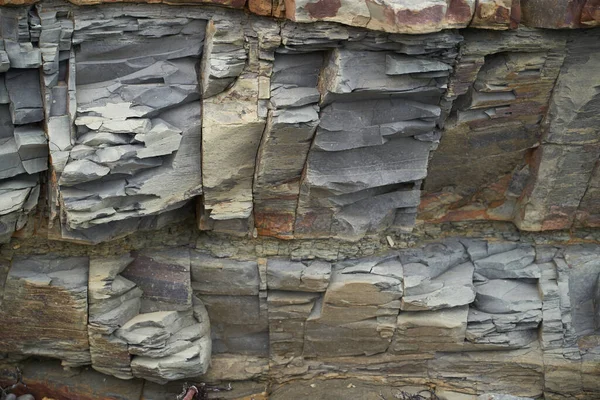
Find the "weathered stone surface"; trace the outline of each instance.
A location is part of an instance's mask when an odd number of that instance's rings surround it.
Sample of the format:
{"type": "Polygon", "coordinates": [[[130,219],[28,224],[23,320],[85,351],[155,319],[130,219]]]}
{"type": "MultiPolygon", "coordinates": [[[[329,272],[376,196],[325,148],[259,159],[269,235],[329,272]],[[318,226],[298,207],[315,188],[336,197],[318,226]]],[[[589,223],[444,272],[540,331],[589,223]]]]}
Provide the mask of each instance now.
{"type": "MultiPolygon", "coordinates": [[[[600,145],[592,127],[596,123],[600,98],[588,83],[593,79],[598,70],[587,67],[597,62],[598,34],[594,32],[578,32],[571,34],[567,47],[568,54],[556,85],[548,113],[545,120],[546,132],[542,140],[542,144],[533,157],[534,174],[530,177],[523,197],[520,201],[520,209],[515,221],[521,230],[541,230],[566,229],[572,226],[589,182],[600,153],[600,145]],[[575,100],[571,98],[574,92],[579,93],[575,100]]],[[[593,188],[582,206],[593,205],[592,199],[595,194],[593,188]]],[[[585,208],[581,210],[582,220],[591,210],[585,208]]]]}
{"type": "Polygon", "coordinates": [[[268,334],[268,318],[266,306],[266,302],[258,296],[230,296],[208,295],[198,295],[206,307],[211,323],[213,342],[213,352],[218,353],[229,353],[259,356],[266,356],[268,352],[269,341],[268,334]]]}
{"type": "Polygon", "coordinates": [[[178,248],[160,251],[144,251],[133,254],[135,259],[122,271],[122,276],[132,282],[143,291],[141,302],[141,312],[147,313],[157,311],[184,311],[190,309],[192,305],[192,293],[190,259],[190,253],[188,249],[178,248]]]}
{"type": "Polygon", "coordinates": [[[403,264],[404,276],[403,284],[404,294],[402,300],[402,310],[408,311],[429,310],[434,310],[446,308],[452,308],[469,304],[475,300],[475,289],[473,286],[473,277],[474,267],[472,263],[468,262],[451,268],[437,276],[433,275],[429,275],[433,272],[426,267],[428,266],[419,263],[403,264]]]}
{"type": "Polygon", "coordinates": [[[41,356],[61,359],[64,366],[78,366],[90,364],[90,356],[87,330],[88,312],[88,259],[84,257],[62,257],[49,255],[45,256],[17,257],[13,260],[4,287],[4,297],[0,313],[2,321],[4,321],[0,345],[7,352],[41,356]]]}
{"type": "Polygon", "coordinates": [[[397,328],[393,338],[390,351],[400,353],[425,352],[435,350],[440,351],[451,350],[463,344],[467,327],[468,306],[460,306],[462,307],[451,308],[434,311],[429,311],[409,312],[401,311],[397,320],[397,328]]]}
{"type": "Polygon", "coordinates": [[[498,253],[482,259],[475,261],[475,271],[479,274],[487,278],[494,279],[539,278],[540,274],[539,267],[532,262],[535,260],[535,251],[533,247],[520,247],[507,252],[498,253]]]}
{"type": "Polygon", "coordinates": [[[392,2],[368,2],[364,4],[349,1],[339,2],[313,2],[302,0],[286,1],[286,18],[299,22],[329,21],[342,23],[347,25],[365,27],[372,29],[396,33],[408,33],[412,34],[434,32],[442,29],[466,27],[469,23],[474,10],[475,2],[471,1],[452,2],[444,0],[436,0],[416,4],[408,1],[392,2]]]}
{"type": "Polygon", "coordinates": [[[37,122],[43,120],[44,116],[42,106],[42,100],[40,91],[39,74],[37,71],[32,69],[22,70],[11,69],[6,74],[5,82],[10,100],[10,106],[13,124],[25,124],[37,122]]]}
{"type": "Polygon", "coordinates": [[[472,393],[495,393],[499,392],[537,398],[544,390],[544,366],[541,351],[537,348],[498,352],[494,351],[481,351],[465,353],[442,353],[428,361],[428,367],[432,372],[432,377],[434,381],[446,383],[448,387],[472,393]],[[470,381],[465,381],[460,377],[456,377],[457,373],[470,377],[470,381]]]}
{"type": "Polygon", "coordinates": [[[324,292],[328,287],[331,274],[331,264],[323,261],[300,262],[296,262],[285,260],[269,259],[267,263],[267,287],[271,290],[297,291],[314,292],[324,292]]]}
{"type": "Polygon", "coordinates": [[[521,19],[521,0],[480,0],[476,2],[474,16],[468,27],[491,29],[513,29],[518,27],[521,19]]]}
{"type": "Polygon", "coordinates": [[[536,309],[541,309],[541,303],[537,289],[535,285],[530,284],[516,280],[497,280],[490,280],[482,284],[476,286],[477,295],[475,301],[475,306],[480,310],[485,312],[502,314],[520,312],[536,309]]]}
{"type": "MultiPolygon", "coordinates": [[[[19,387],[15,393],[26,393],[34,395],[36,399],[51,398],[71,398],[75,396],[85,400],[104,398],[108,400],[127,400],[140,398],[144,384],[143,380],[132,380],[126,381],[102,374],[87,368],[66,370],[58,362],[51,360],[33,360],[25,362],[21,366],[23,380],[27,382],[27,388],[19,387]]],[[[13,369],[5,369],[0,379],[3,387],[14,384],[14,378],[7,373],[12,374],[13,369]]]]}
{"type": "Polygon", "coordinates": [[[202,171],[205,209],[210,210],[210,218],[216,220],[243,218],[248,218],[252,211],[252,180],[258,146],[265,126],[265,120],[259,116],[257,107],[258,79],[250,76],[241,76],[236,81],[233,87],[225,92],[204,100],[204,111],[202,141],[203,163],[202,171]]]}
{"type": "Polygon", "coordinates": [[[521,29],[513,32],[464,31],[465,43],[461,58],[449,83],[447,97],[452,102],[452,111],[445,125],[443,139],[433,155],[425,185],[425,194],[420,208],[421,219],[433,221],[494,220],[513,220],[518,207],[517,202],[524,190],[525,183],[533,172],[527,164],[529,151],[536,146],[544,126],[541,122],[548,109],[551,94],[565,56],[565,36],[552,32],[521,29]]]}
{"type": "MultiPolygon", "coordinates": [[[[70,114],[50,117],[49,134],[52,151],[52,163],[58,176],[57,201],[60,208],[61,236],[66,239],[85,241],[104,241],[137,229],[145,223],[144,218],[157,216],[184,206],[188,200],[201,192],[200,155],[197,150],[200,145],[200,108],[196,67],[202,51],[205,22],[190,18],[173,19],[170,28],[158,29],[152,34],[147,29],[157,18],[151,13],[135,17],[126,11],[119,13],[113,24],[110,12],[100,17],[83,9],[77,14],[72,41],[79,45],[72,56],[71,71],[63,85],[66,89],[50,92],[69,96],[69,106],[62,109],[70,114]],[[65,186],[92,193],[84,199],[60,195],[65,186]],[[128,177],[119,191],[114,192],[115,177],[128,177]],[[115,39],[113,29],[120,29],[127,41],[115,39]],[[74,148],[70,158],[69,153],[76,142],[89,147],[74,148]],[[69,127],[74,121],[76,132],[69,127]]],[[[69,25],[60,23],[62,35],[69,36],[69,25]]]]}
{"type": "Polygon", "coordinates": [[[191,271],[192,289],[202,295],[258,295],[259,291],[259,274],[257,261],[237,261],[225,258],[216,258],[196,252],[191,252],[191,271]]]}
{"type": "Polygon", "coordinates": [[[566,0],[551,1],[543,0],[521,0],[521,5],[523,16],[523,23],[531,27],[556,29],[565,28],[571,28],[590,27],[599,25],[600,23],[597,13],[597,3],[590,1],[574,2],[566,0]]]}
{"type": "Polygon", "coordinates": [[[254,209],[255,225],[259,235],[282,237],[293,237],[295,215],[300,187],[300,180],[312,139],[319,121],[319,108],[316,104],[320,99],[320,95],[316,87],[319,73],[323,62],[323,56],[319,53],[299,54],[275,54],[270,91],[270,104],[273,109],[267,116],[267,123],[258,152],[254,184],[254,209]]]}
{"type": "Polygon", "coordinates": [[[305,323],[313,308],[316,300],[320,297],[317,293],[297,292],[289,292],[270,290],[268,294],[269,341],[271,358],[282,357],[302,356],[304,349],[304,341],[305,323]]]}

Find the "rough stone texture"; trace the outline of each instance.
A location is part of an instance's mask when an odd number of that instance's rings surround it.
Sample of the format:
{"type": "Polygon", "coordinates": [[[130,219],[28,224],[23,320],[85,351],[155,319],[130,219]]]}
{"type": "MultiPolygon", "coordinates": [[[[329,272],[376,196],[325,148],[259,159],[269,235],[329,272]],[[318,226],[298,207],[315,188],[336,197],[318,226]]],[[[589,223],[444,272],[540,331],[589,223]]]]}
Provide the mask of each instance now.
{"type": "Polygon", "coordinates": [[[201,193],[200,172],[200,135],[198,79],[196,69],[202,49],[205,21],[182,17],[172,19],[169,29],[157,29],[150,35],[148,26],[156,26],[150,16],[140,18],[125,12],[103,14],[100,21],[94,11],[84,9],[75,16],[73,43],[79,44],[70,61],[72,72],[67,85],[77,109],[69,108],[76,129],[72,129],[62,116],[52,116],[50,139],[68,159],[64,165],[55,167],[62,238],[92,242],[106,240],[139,229],[145,218],[182,207],[193,196],[201,193]],[[115,39],[114,32],[120,30],[125,35],[115,39]]]}
{"type": "Polygon", "coordinates": [[[600,156],[600,149],[596,128],[591,128],[597,124],[600,101],[596,86],[588,83],[597,80],[597,69],[587,67],[597,63],[599,33],[583,31],[570,36],[567,46],[567,56],[556,85],[548,113],[544,121],[545,131],[540,148],[535,152],[532,162],[533,173],[528,182],[515,221],[521,230],[539,230],[568,229],[574,224],[576,217],[578,224],[594,226],[594,220],[596,196],[594,173],[595,166],[600,156]],[[592,188],[587,192],[588,184],[592,188]],[[578,94],[573,99],[573,92],[578,94]]]}
{"type": "Polygon", "coordinates": [[[2,333],[0,337],[0,347],[5,352],[62,359],[64,366],[78,366],[90,364],[90,354],[87,330],[88,312],[88,259],[84,257],[64,257],[47,255],[47,256],[18,257],[13,260],[4,285],[4,296],[0,312],[0,318],[3,322],[2,333]]]}
{"type": "MultiPolygon", "coordinates": [[[[346,379],[378,380],[381,375],[394,376],[390,384],[398,388],[416,378],[425,385],[440,385],[452,392],[479,394],[499,392],[518,396],[563,395],[594,396],[598,389],[593,378],[597,372],[599,315],[597,282],[600,278],[599,245],[570,245],[554,247],[505,241],[490,241],[459,238],[408,249],[390,251],[387,255],[349,259],[332,264],[319,260],[302,262],[270,257],[253,261],[213,256],[192,251],[173,248],[91,258],[88,281],[86,257],[72,258],[14,256],[4,287],[3,314],[24,302],[14,295],[15,278],[57,283],[69,277],[68,282],[79,281],[74,271],[85,269],[80,284],[89,305],[89,324],[85,308],[81,323],[87,358],[73,360],[72,336],[68,351],[52,346],[52,352],[32,351],[32,347],[9,347],[10,356],[37,354],[62,359],[66,365],[91,364],[97,371],[124,379],[139,378],[160,383],[200,376],[206,382],[269,378],[281,384],[295,378],[311,379],[327,372],[346,379]],[[182,254],[191,269],[185,269],[200,299],[192,296],[193,304],[177,311],[180,287],[159,293],[173,301],[159,303],[170,310],[137,313],[142,288],[146,287],[149,298],[157,298],[152,286],[168,287],[164,283],[126,280],[127,271],[136,264],[156,273],[162,267],[173,267],[182,254]],[[122,307],[132,297],[134,306],[133,313],[122,307]]],[[[19,331],[19,336],[8,335],[15,344],[26,331],[19,331]]]]}
{"type": "Polygon", "coordinates": [[[500,220],[513,220],[518,199],[531,172],[527,162],[533,147],[537,146],[544,126],[541,122],[548,110],[551,94],[565,56],[565,37],[552,32],[520,29],[514,32],[464,32],[465,44],[461,50],[460,62],[456,66],[450,81],[447,96],[455,100],[439,147],[433,155],[425,185],[425,194],[421,203],[420,218],[431,221],[500,220]]]}
{"type": "Polygon", "coordinates": [[[455,28],[466,27],[471,20],[476,2],[472,0],[460,1],[434,0],[424,2],[396,1],[385,1],[381,2],[369,1],[364,3],[349,1],[327,1],[285,0],[286,18],[299,22],[330,21],[377,30],[396,33],[408,33],[413,34],[434,32],[444,28],[455,28]]]}
{"type": "Polygon", "coordinates": [[[267,119],[267,124],[259,150],[254,182],[254,209],[255,225],[259,234],[284,238],[293,237],[295,216],[297,207],[301,176],[309,149],[319,121],[319,108],[316,103],[320,100],[320,94],[316,87],[323,60],[323,53],[309,54],[276,54],[273,69],[270,91],[270,110],[267,119]]]}
{"type": "Polygon", "coordinates": [[[190,269],[190,253],[188,249],[177,248],[160,251],[142,251],[134,254],[135,260],[122,272],[122,276],[132,282],[143,291],[141,303],[141,312],[170,311],[182,311],[190,309],[192,305],[192,293],[190,269]]]}
{"type": "Polygon", "coordinates": [[[192,286],[193,290],[203,295],[258,295],[260,281],[257,261],[238,261],[225,258],[215,258],[208,255],[195,252],[192,252],[191,259],[191,272],[192,286]]]}
{"type": "Polygon", "coordinates": [[[296,237],[334,237],[352,240],[390,228],[407,231],[411,229],[414,222],[415,208],[418,204],[420,182],[427,174],[426,167],[429,154],[439,139],[436,129],[443,119],[440,104],[443,87],[447,82],[449,65],[456,54],[450,49],[461,39],[456,35],[433,35],[428,47],[414,46],[413,38],[399,37],[398,42],[382,45],[358,46],[359,52],[351,47],[333,49],[326,60],[319,84],[322,100],[319,125],[308,157],[301,186],[294,231],[296,237]],[[374,51],[379,49],[396,51],[374,51]]]}
{"type": "Polygon", "coordinates": [[[330,281],[331,271],[331,264],[321,261],[304,262],[294,262],[286,260],[270,259],[267,264],[267,285],[268,289],[273,290],[310,292],[324,292],[328,287],[330,281]]]}
{"type": "Polygon", "coordinates": [[[47,140],[39,123],[44,120],[43,101],[40,86],[40,68],[41,61],[40,50],[33,44],[36,27],[28,25],[28,15],[26,7],[10,8],[5,7],[0,10],[0,115],[0,243],[7,243],[15,231],[21,231],[21,235],[30,233],[33,223],[31,219],[37,205],[40,190],[38,173],[47,170],[48,160],[47,140]]]}
{"type": "Polygon", "coordinates": [[[122,379],[133,379],[130,363],[131,359],[126,342],[112,334],[140,312],[142,291],[132,282],[124,278],[120,274],[134,259],[127,255],[104,258],[94,257],[90,259],[88,290],[89,311],[88,328],[92,369],[122,379]]]}
{"type": "Polygon", "coordinates": [[[598,13],[598,3],[593,0],[588,0],[576,2],[567,0],[550,1],[546,0],[521,0],[521,5],[523,16],[523,23],[532,27],[558,29],[556,28],[573,28],[592,27],[600,25],[600,16],[598,13]]]}
{"type": "Polygon", "coordinates": [[[597,220],[599,167],[596,69],[598,34],[593,30],[555,31],[518,27],[522,8],[525,24],[555,28],[593,27],[598,22],[598,2],[479,0],[366,2],[255,0],[211,6],[119,3],[90,6],[43,0],[35,6],[0,7],[0,241],[9,243],[0,247],[0,369],[23,365],[26,358],[56,358],[81,377],[81,386],[39,364],[49,377],[43,382],[30,370],[33,395],[54,398],[175,398],[184,381],[234,387],[217,397],[393,398],[400,389],[415,392],[433,388],[441,398],[462,400],[509,395],[553,399],[598,398],[600,305],[597,220]],[[84,396],[55,389],[55,375],[78,391],[105,374],[128,381],[107,394],[91,388],[84,396]],[[449,30],[468,25],[489,30],[449,30]]]}

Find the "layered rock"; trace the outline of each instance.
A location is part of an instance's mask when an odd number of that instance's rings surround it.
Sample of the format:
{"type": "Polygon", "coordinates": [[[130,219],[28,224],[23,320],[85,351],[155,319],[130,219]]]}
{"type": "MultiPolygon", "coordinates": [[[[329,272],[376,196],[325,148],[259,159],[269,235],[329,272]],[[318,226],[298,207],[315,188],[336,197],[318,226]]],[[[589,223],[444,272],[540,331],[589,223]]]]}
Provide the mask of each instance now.
{"type": "Polygon", "coordinates": [[[475,1],[469,0],[455,2],[444,0],[436,0],[419,3],[404,1],[365,2],[341,1],[316,2],[303,0],[285,2],[285,13],[287,18],[299,22],[331,21],[370,29],[396,33],[407,33],[414,34],[435,32],[441,29],[446,29],[466,27],[471,20],[475,6],[475,1]]]}
{"type": "Polygon", "coordinates": [[[205,305],[211,322],[214,352],[229,354],[233,353],[256,356],[268,356],[268,323],[266,294],[266,284],[264,274],[260,272],[259,265],[256,261],[221,259],[193,252],[192,257],[192,286],[194,292],[205,305]]]}
{"type": "Polygon", "coordinates": [[[0,109],[0,243],[8,242],[15,231],[23,230],[37,205],[40,189],[38,172],[46,171],[48,163],[48,147],[46,138],[40,122],[44,120],[43,98],[41,92],[39,67],[43,64],[40,49],[47,41],[46,36],[39,41],[40,27],[36,22],[37,15],[29,15],[27,8],[1,8],[0,13],[0,24],[2,28],[0,35],[0,109]]]}
{"type": "Polygon", "coordinates": [[[130,363],[131,359],[128,349],[127,342],[116,336],[114,332],[140,313],[142,291],[135,283],[123,277],[120,273],[134,260],[128,255],[105,258],[90,258],[90,265],[88,289],[89,293],[89,316],[88,329],[92,368],[100,372],[111,375],[121,379],[133,379],[130,363]]]}
{"type": "Polygon", "coordinates": [[[24,355],[48,357],[61,359],[64,366],[79,366],[91,364],[87,329],[88,313],[88,259],[84,257],[64,257],[48,255],[44,256],[14,257],[4,285],[4,296],[0,311],[0,318],[3,322],[0,346],[4,352],[24,355]]]}
{"type": "Polygon", "coordinates": [[[598,119],[597,110],[600,104],[600,98],[594,86],[589,85],[590,80],[594,81],[597,70],[587,67],[597,62],[598,34],[594,32],[581,32],[570,36],[567,46],[567,56],[556,85],[548,113],[544,121],[546,130],[542,140],[542,144],[536,151],[532,160],[532,168],[534,172],[528,182],[515,221],[521,230],[542,230],[567,229],[574,225],[595,226],[597,194],[595,182],[595,171],[600,149],[598,144],[597,131],[593,127],[598,119]],[[571,97],[573,92],[578,92],[576,98],[571,97]]]}
{"type": "Polygon", "coordinates": [[[526,161],[532,149],[536,147],[543,129],[542,120],[548,110],[551,94],[565,56],[565,37],[552,32],[521,29],[517,32],[464,32],[465,45],[461,50],[461,56],[450,82],[447,96],[454,100],[450,117],[446,122],[443,139],[433,156],[425,186],[426,194],[421,205],[421,218],[429,221],[492,220],[512,220],[526,181],[532,172],[526,161]]]}
{"type": "Polygon", "coordinates": [[[197,376],[206,372],[210,364],[211,349],[210,330],[210,323],[204,306],[201,301],[196,299],[193,309],[185,312],[171,311],[163,311],[140,314],[129,321],[116,332],[116,336],[128,343],[128,353],[135,355],[131,362],[131,368],[134,376],[158,383],[164,383],[174,380],[197,376]]]}
{"type": "Polygon", "coordinates": [[[276,54],[270,85],[270,108],[258,155],[254,184],[254,211],[255,225],[259,235],[274,236],[285,238],[293,236],[295,217],[300,187],[300,180],[310,146],[319,122],[319,106],[320,94],[316,86],[323,62],[323,54],[319,52],[305,54],[276,54]]]}
{"type": "Polygon", "coordinates": [[[338,265],[333,270],[330,283],[324,295],[315,305],[306,322],[304,355],[309,357],[326,356],[368,355],[384,352],[388,347],[393,334],[402,296],[402,266],[394,257],[385,259],[370,259],[338,265]]]}
{"type": "Polygon", "coordinates": [[[52,159],[62,158],[61,166],[53,162],[60,211],[61,237],[97,243],[130,232],[158,220],[154,216],[182,207],[193,196],[201,193],[200,156],[197,150],[200,145],[200,110],[197,67],[204,40],[204,21],[192,18],[178,17],[175,10],[169,28],[148,30],[157,22],[151,15],[140,18],[126,13],[106,14],[102,23],[93,12],[83,10],[76,15],[73,42],[79,45],[71,57],[68,90],[73,98],[70,106],[71,120],[63,114],[50,117],[49,125],[51,142],[57,142],[58,152],[52,159]],[[126,42],[114,37],[114,31],[120,31],[127,38],[126,42]],[[76,129],[72,129],[69,122],[74,122],[76,129]]]}
{"type": "Polygon", "coordinates": [[[235,27],[227,23],[209,25],[209,46],[213,49],[206,56],[203,63],[205,67],[203,89],[204,93],[203,108],[202,169],[204,193],[199,226],[203,229],[245,234],[252,229],[251,219],[253,208],[253,181],[258,148],[266,123],[266,102],[269,97],[269,79],[272,69],[273,51],[280,43],[281,38],[277,35],[278,27],[268,21],[239,21],[235,27]],[[225,86],[234,81],[230,88],[225,86]]]}
{"type": "Polygon", "coordinates": [[[401,230],[411,230],[420,196],[419,188],[421,180],[427,175],[427,159],[439,138],[436,127],[441,125],[443,118],[440,104],[454,54],[449,50],[461,40],[459,36],[441,35],[431,38],[431,45],[418,45],[413,38],[399,38],[394,42],[372,44],[367,40],[360,44],[330,51],[319,83],[321,102],[320,122],[308,158],[301,187],[295,226],[295,237],[336,237],[354,240],[391,227],[401,230]]]}

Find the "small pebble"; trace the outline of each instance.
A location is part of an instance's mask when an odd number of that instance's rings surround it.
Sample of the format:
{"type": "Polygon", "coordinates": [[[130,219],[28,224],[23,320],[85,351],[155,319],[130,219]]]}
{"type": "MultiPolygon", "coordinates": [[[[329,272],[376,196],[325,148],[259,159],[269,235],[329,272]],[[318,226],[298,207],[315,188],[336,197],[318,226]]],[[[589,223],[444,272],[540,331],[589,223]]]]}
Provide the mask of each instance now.
{"type": "Polygon", "coordinates": [[[15,400],[17,399],[16,395],[12,394],[8,394],[5,399],[6,400],[15,400]]]}
{"type": "Polygon", "coordinates": [[[33,395],[29,394],[27,394],[19,396],[16,400],[35,400],[35,397],[33,395]]]}

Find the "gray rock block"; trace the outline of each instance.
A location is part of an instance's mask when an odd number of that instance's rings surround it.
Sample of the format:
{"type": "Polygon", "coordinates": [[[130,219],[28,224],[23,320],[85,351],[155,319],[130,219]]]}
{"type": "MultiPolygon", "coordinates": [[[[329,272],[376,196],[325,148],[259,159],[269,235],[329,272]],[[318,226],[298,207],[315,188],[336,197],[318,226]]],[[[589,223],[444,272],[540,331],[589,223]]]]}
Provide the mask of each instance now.
{"type": "Polygon", "coordinates": [[[384,72],[388,75],[398,75],[433,72],[443,72],[451,70],[451,66],[440,61],[422,58],[418,58],[400,54],[392,54],[386,54],[385,63],[386,68],[384,72]]]}
{"type": "Polygon", "coordinates": [[[10,64],[11,69],[31,69],[40,67],[42,64],[41,53],[39,48],[34,48],[32,43],[28,42],[22,43],[18,43],[5,38],[4,41],[4,45],[10,64]]]}
{"type": "Polygon", "coordinates": [[[278,108],[282,108],[299,107],[310,104],[317,103],[320,98],[320,94],[316,88],[317,87],[292,87],[282,86],[271,91],[271,96],[270,101],[273,107],[278,108]]]}
{"type": "Polygon", "coordinates": [[[428,143],[418,141],[408,138],[397,139],[384,145],[365,149],[361,148],[340,152],[329,153],[313,151],[309,155],[305,181],[308,186],[329,190],[333,194],[344,194],[375,187],[419,180],[426,176],[426,168],[430,147],[428,143]],[[361,168],[366,164],[370,168],[361,168]],[[331,171],[337,171],[333,175],[331,171]]]}
{"type": "Polygon", "coordinates": [[[539,267],[533,263],[535,259],[535,250],[530,246],[517,248],[508,252],[498,253],[482,259],[475,261],[476,272],[490,279],[507,279],[530,278],[540,278],[540,272],[539,267]]]}
{"type": "Polygon", "coordinates": [[[192,286],[193,290],[203,295],[258,295],[259,289],[259,275],[257,262],[253,261],[240,261],[220,258],[216,258],[196,252],[191,252],[191,266],[192,286]]]}
{"type": "Polygon", "coordinates": [[[20,126],[15,128],[14,134],[16,146],[17,146],[19,155],[22,160],[29,160],[39,158],[47,159],[48,155],[48,151],[47,140],[43,130],[36,126],[20,126]]]}
{"type": "Polygon", "coordinates": [[[10,106],[11,110],[12,118],[14,124],[27,124],[44,120],[44,112],[42,106],[42,100],[40,87],[39,72],[31,69],[21,70],[12,69],[6,73],[5,83],[11,102],[10,106]]]}
{"type": "Polygon", "coordinates": [[[267,262],[267,285],[270,290],[295,291],[304,292],[323,292],[327,289],[331,275],[331,264],[323,261],[297,262],[280,259],[269,259],[267,262]]]}
{"type": "Polygon", "coordinates": [[[518,280],[503,280],[495,279],[486,282],[475,287],[477,293],[475,301],[476,308],[482,311],[494,314],[500,314],[522,312],[532,310],[541,310],[542,306],[540,296],[536,285],[518,280]]]}
{"type": "Polygon", "coordinates": [[[475,299],[475,289],[473,285],[473,277],[474,267],[472,263],[468,262],[451,268],[438,276],[430,277],[430,272],[425,265],[417,263],[409,264],[404,264],[404,275],[403,284],[404,294],[401,309],[407,311],[434,310],[446,308],[454,308],[472,303],[475,299]]]}
{"type": "Polygon", "coordinates": [[[26,172],[25,171],[18,153],[16,142],[13,136],[9,138],[0,139],[0,179],[6,179],[26,172]]]}
{"type": "Polygon", "coordinates": [[[404,312],[400,312],[397,319],[397,327],[390,348],[391,351],[397,353],[415,353],[419,352],[453,350],[462,345],[465,339],[467,324],[468,306],[452,308],[434,311],[404,312]]]}
{"type": "Polygon", "coordinates": [[[88,160],[78,160],[73,162],[68,163],[62,172],[59,182],[60,186],[71,186],[96,180],[109,174],[110,168],[98,164],[88,160]]]}

